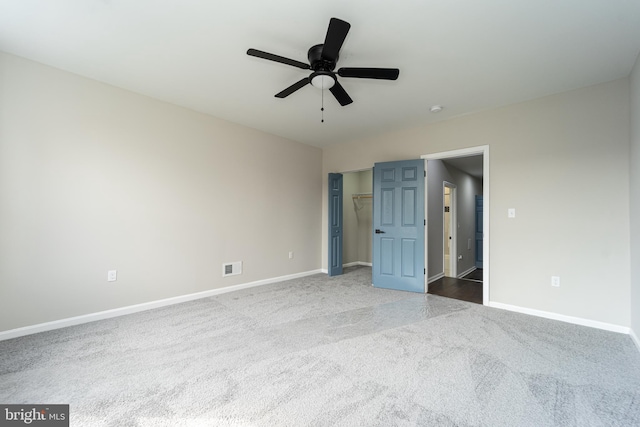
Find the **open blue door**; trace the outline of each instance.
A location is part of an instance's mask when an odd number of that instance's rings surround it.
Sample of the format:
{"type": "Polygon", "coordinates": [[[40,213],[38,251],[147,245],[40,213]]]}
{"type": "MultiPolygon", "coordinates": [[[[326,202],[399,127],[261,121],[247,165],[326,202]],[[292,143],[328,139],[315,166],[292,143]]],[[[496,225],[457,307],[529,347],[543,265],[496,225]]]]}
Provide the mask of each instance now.
{"type": "Polygon", "coordinates": [[[425,252],[424,230],[425,226],[424,193],[424,160],[410,160],[406,161],[378,163],[374,164],[373,181],[373,244],[372,277],[373,285],[377,287],[423,293],[425,289],[424,250],[425,252]]]}
{"type": "Polygon", "coordinates": [[[343,238],[343,178],[342,174],[336,173],[330,173],[328,180],[329,198],[328,202],[329,214],[329,220],[328,229],[329,233],[328,256],[328,276],[341,275],[343,272],[342,264],[343,262],[342,252],[343,238]]]}
{"type": "Polygon", "coordinates": [[[483,196],[476,195],[475,198],[476,211],[475,218],[476,228],[475,239],[476,255],[475,264],[476,268],[483,268],[483,196]]]}

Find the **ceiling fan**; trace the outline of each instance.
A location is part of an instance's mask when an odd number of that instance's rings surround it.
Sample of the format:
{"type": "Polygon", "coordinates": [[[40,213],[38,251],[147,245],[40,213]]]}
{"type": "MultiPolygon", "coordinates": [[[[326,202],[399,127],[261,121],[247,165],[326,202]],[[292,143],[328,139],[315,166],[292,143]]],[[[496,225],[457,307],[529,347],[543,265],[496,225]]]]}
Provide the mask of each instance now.
{"type": "Polygon", "coordinates": [[[339,103],[344,106],[354,102],[350,97],[337,79],[337,75],[344,78],[358,78],[396,80],[399,74],[399,70],[394,68],[361,68],[347,67],[341,68],[334,72],[339,56],[339,52],[343,44],[351,25],[346,22],[336,18],[331,18],[324,43],[313,46],[308,51],[309,64],[277,55],[254,49],[248,49],[248,55],[289,65],[305,70],[314,70],[309,76],[302,79],[275,95],[278,98],[285,98],[308,84],[321,89],[329,89],[339,103]]]}

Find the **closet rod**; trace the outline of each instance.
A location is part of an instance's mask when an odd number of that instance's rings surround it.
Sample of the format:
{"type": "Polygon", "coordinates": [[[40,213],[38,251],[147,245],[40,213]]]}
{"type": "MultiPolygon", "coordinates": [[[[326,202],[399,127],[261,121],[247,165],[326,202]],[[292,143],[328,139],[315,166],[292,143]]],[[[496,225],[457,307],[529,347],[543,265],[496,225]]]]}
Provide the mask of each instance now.
{"type": "Polygon", "coordinates": [[[365,198],[373,198],[372,193],[354,193],[353,195],[352,193],[352,198],[358,198],[356,199],[365,198]]]}

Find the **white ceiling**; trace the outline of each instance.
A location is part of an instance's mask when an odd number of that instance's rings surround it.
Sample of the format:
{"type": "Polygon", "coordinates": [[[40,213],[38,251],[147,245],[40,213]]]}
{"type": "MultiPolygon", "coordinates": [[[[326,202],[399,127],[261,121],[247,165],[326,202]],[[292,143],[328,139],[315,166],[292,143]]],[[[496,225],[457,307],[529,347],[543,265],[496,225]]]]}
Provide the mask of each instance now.
{"type": "Polygon", "coordinates": [[[0,50],[294,140],[322,147],[396,129],[444,119],[628,76],[640,49],[640,0],[382,0],[324,0],[320,1],[270,0],[223,1],[185,0],[0,0],[0,50]],[[325,92],[325,123],[320,123],[321,90],[308,86],[282,100],[273,96],[309,73],[303,70],[245,55],[250,47],[305,62],[308,48],[323,42],[331,16],[350,22],[352,28],[343,46],[337,67],[393,67],[401,69],[398,81],[339,79],[355,103],[341,108],[329,92],[325,92]],[[433,104],[442,104],[446,109],[435,115],[428,111],[433,104]]]}
{"type": "Polygon", "coordinates": [[[443,159],[444,163],[451,165],[460,170],[465,172],[474,177],[482,179],[484,174],[483,173],[483,155],[477,155],[475,156],[470,156],[453,158],[449,158],[443,159]]]}

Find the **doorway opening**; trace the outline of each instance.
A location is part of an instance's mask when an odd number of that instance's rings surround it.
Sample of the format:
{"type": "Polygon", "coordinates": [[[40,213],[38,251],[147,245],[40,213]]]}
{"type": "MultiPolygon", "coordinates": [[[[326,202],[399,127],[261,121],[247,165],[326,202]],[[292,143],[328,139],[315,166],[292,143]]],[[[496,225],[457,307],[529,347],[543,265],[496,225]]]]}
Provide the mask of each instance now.
{"type": "Polygon", "coordinates": [[[427,251],[425,258],[428,279],[427,292],[429,293],[489,305],[489,216],[488,212],[489,196],[489,146],[480,146],[471,148],[431,154],[422,156],[427,162],[427,213],[426,217],[427,225],[425,232],[427,251]],[[478,200],[487,206],[478,213],[478,200]]]}
{"type": "Polygon", "coordinates": [[[443,271],[445,277],[456,277],[457,267],[457,251],[456,246],[457,238],[456,229],[457,231],[456,208],[456,185],[445,181],[443,184],[443,204],[444,208],[443,217],[443,271]]]}
{"type": "Polygon", "coordinates": [[[372,169],[344,172],[343,175],[343,267],[371,267],[372,263],[372,188],[373,182],[372,169]]]}

